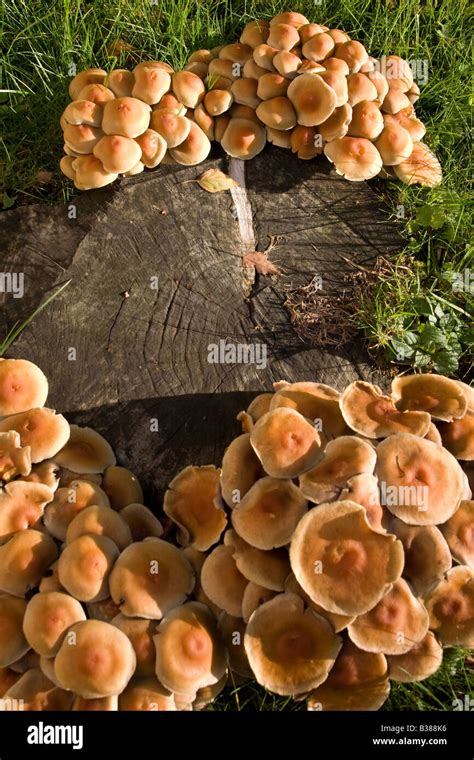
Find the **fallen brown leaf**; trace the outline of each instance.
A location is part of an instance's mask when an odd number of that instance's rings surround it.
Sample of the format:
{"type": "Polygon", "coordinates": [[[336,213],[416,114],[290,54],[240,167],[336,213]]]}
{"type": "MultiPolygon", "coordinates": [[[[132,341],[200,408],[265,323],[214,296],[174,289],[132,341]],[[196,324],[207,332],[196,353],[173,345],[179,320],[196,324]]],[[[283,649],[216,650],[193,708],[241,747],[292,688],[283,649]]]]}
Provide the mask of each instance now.
{"type": "Polygon", "coordinates": [[[257,272],[262,275],[273,275],[277,276],[282,274],[281,269],[275,264],[268,259],[268,252],[255,251],[244,254],[243,259],[245,267],[254,267],[257,272]]]}
{"type": "Polygon", "coordinates": [[[217,169],[209,169],[197,178],[196,181],[200,186],[202,188],[208,192],[212,193],[221,192],[238,186],[238,183],[229,176],[217,169]]]}

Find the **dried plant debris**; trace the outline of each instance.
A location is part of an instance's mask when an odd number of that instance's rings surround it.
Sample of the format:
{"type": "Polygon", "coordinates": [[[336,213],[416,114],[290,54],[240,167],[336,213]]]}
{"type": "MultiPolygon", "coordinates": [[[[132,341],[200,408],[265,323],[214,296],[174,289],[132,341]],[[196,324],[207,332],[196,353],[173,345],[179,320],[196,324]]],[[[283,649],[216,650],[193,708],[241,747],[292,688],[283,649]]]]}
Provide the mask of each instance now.
{"type": "MultiPolygon", "coordinates": [[[[247,161],[262,151],[267,141],[296,154],[303,161],[324,154],[333,164],[337,173],[354,182],[376,177],[396,177],[406,184],[437,185],[441,180],[441,167],[435,155],[422,141],[426,130],[413,108],[420,94],[409,63],[395,54],[377,59],[369,55],[364,46],[343,31],[314,23],[297,12],[284,12],[269,20],[255,20],[246,24],[238,42],[192,52],[184,69],[176,72],[164,61],[141,61],[132,71],[117,68],[109,72],[95,68],[78,73],[69,84],[70,102],[59,120],[64,134],[64,154],[59,167],[80,191],[112,184],[120,176],[131,176],[166,162],[191,166],[201,163],[209,154],[212,141],[218,141],[229,156],[247,161]]],[[[125,41],[118,39],[108,48],[112,55],[134,51],[125,41]]]]}

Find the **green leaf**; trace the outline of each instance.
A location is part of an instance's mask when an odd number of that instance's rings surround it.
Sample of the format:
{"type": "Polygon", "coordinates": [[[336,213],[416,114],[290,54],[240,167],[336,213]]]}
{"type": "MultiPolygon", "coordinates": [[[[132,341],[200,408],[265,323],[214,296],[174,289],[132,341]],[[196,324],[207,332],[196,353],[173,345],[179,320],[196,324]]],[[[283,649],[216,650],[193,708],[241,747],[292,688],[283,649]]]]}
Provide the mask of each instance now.
{"type": "Polygon", "coordinates": [[[3,210],[6,210],[11,208],[15,205],[16,201],[16,196],[14,197],[9,197],[6,191],[3,194],[3,210]]]}
{"type": "Polygon", "coordinates": [[[443,350],[437,353],[433,361],[433,366],[436,371],[442,374],[452,374],[456,372],[459,366],[458,358],[453,351],[443,350]]]}

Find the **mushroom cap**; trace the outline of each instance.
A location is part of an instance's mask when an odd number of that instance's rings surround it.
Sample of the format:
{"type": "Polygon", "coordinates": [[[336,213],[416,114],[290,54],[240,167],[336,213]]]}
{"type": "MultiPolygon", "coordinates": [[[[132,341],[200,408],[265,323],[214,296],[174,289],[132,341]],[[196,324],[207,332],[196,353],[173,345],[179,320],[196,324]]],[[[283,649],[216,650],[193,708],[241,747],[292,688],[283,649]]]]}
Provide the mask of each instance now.
{"type": "Polygon", "coordinates": [[[17,431],[20,435],[22,446],[30,446],[31,462],[34,464],[53,457],[66,443],[70,434],[70,429],[67,421],[62,415],[56,414],[53,410],[42,407],[12,415],[0,421],[0,432],[17,431]]]}
{"type": "Polygon", "coordinates": [[[312,469],[300,476],[299,485],[304,496],[311,501],[318,503],[336,498],[351,476],[363,473],[373,474],[376,462],[376,453],[373,447],[361,439],[354,436],[340,436],[328,442],[322,458],[312,469]]]}
{"type": "Polygon", "coordinates": [[[214,117],[222,114],[228,111],[234,100],[233,92],[222,89],[214,89],[206,93],[204,100],[204,105],[208,114],[214,117]]]}
{"type": "Polygon", "coordinates": [[[279,50],[286,50],[288,51],[299,44],[300,40],[297,29],[293,25],[278,22],[270,24],[269,34],[267,40],[267,44],[271,47],[277,48],[279,50]]]}
{"type": "Polygon", "coordinates": [[[184,141],[177,147],[170,149],[170,154],[177,163],[185,165],[194,165],[202,162],[208,155],[211,148],[211,144],[208,138],[200,127],[195,122],[190,122],[190,130],[188,135],[184,141]]]}
{"type": "Polygon", "coordinates": [[[304,126],[317,126],[326,120],[332,113],[336,106],[336,94],[332,87],[328,84],[319,76],[315,76],[312,74],[302,74],[291,81],[287,91],[287,96],[292,103],[296,112],[298,123],[304,126]]]}
{"type": "Polygon", "coordinates": [[[134,83],[131,95],[135,98],[137,98],[150,105],[158,103],[164,94],[169,91],[171,84],[171,78],[170,73],[161,67],[151,66],[140,66],[134,69],[134,83]]]}
{"type": "Polygon", "coordinates": [[[264,477],[256,482],[249,490],[237,506],[232,510],[231,517],[232,525],[237,534],[249,544],[257,549],[270,550],[284,546],[290,542],[294,530],[307,510],[307,501],[298,487],[290,480],[284,480],[280,478],[264,477]]]}
{"type": "MultiPolygon", "coordinates": [[[[244,645],[244,638],[246,627],[244,620],[240,617],[235,617],[230,615],[223,611],[218,618],[218,629],[227,651],[228,659],[228,665],[232,672],[231,677],[235,674],[245,679],[253,678],[253,674],[249,664],[244,645]]],[[[254,584],[247,584],[250,586],[254,584]]]]}
{"type": "Polygon", "coordinates": [[[409,158],[413,149],[413,141],[408,131],[404,127],[399,124],[385,124],[384,128],[374,143],[381,156],[385,166],[394,166],[409,158]]]}
{"type": "Polygon", "coordinates": [[[188,59],[188,63],[199,62],[203,62],[209,64],[211,60],[213,60],[215,56],[210,50],[206,49],[198,49],[191,54],[188,59]]]}
{"type": "Polygon", "coordinates": [[[0,491],[0,540],[5,538],[16,532],[33,526],[42,516],[46,504],[53,499],[54,493],[49,487],[39,483],[30,483],[17,480],[9,483],[0,491]]]}
{"type": "Polygon", "coordinates": [[[277,591],[284,591],[285,581],[291,570],[287,551],[283,549],[277,549],[266,551],[258,549],[248,544],[233,530],[229,529],[224,536],[224,545],[232,547],[235,562],[238,569],[249,581],[269,589],[277,591]]]}
{"type": "Polygon", "coordinates": [[[445,573],[452,567],[452,560],[449,545],[440,530],[435,525],[428,525],[418,526],[408,525],[398,518],[393,518],[392,523],[392,531],[402,542],[405,554],[405,564],[403,574],[409,581],[418,595],[424,596],[436,585],[441,581],[445,573]]]}
{"type": "Polygon", "coordinates": [[[298,30],[301,26],[309,24],[308,20],[303,14],[296,12],[290,11],[288,12],[283,12],[275,16],[270,20],[269,25],[271,27],[277,24],[284,24],[292,26],[298,30]]]}
{"type": "Polygon", "coordinates": [[[97,68],[92,68],[79,72],[71,81],[69,84],[69,94],[72,100],[77,100],[78,93],[83,89],[83,87],[89,84],[102,84],[105,80],[107,75],[107,71],[97,68]]]}
{"type": "Polygon", "coordinates": [[[412,647],[409,651],[403,654],[388,657],[389,676],[391,680],[398,682],[407,683],[422,681],[434,674],[440,668],[443,658],[443,649],[432,631],[428,631],[423,639],[412,647]]]}
{"type": "Polygon", "coordinates": [[[292,569],[299,583],[313,601],[330,611],[345,615],[358,615],[368,611],[383,597],[402,573],[404,558],[402,543],[393,535],[376,532],[370,527],[363,507],[349,501],[341,501],[317,506],[309,511],[298,524],[292,539],[290,549],[290,560],[292,569]],[[377,567],[377,573],[369,573],[370,567],[377,567]]]}
{"type": "Polygon", "coordinates": [[[82,606],[76,599],[67,594],[58,592],[38,593],[30,599],[27,606],[23,623],[24,634],[29,644],[39,655],[50,658],[56,655],[69,627],[75,623],[87,619],[82,606]]]}
{"type": "Polygon", "coordinates": [[[72,480],[67,487],[62,487],[57,490],[52,501],[45,510],[44,523],[48,531],[58,540],[65,541],[69,524],[80,511],[91,505],[102,506],[110,506],[109,498],[99,485],[85,480],[72,480]]]}
{"type": "Polygon", "coordinates": [[[234,102],[255,108],[262,102],[257,95],[257,90],[258,84],[256,80],[252,79],[243,78],[235,80],[232,84],[230,92],[233,97],[234,102]]]}
{"type": "Polygon", "coordinates": [[[1,359],[0,364],[0,416],[8,416],[44,406],[48,393],[48,381],[41,369],[31,362],[23,359],[1,359]]]}
{"type": "Polygon", "coordinates": [[[322,607],[314,602],[311,598],[303,589],[298,582],[293,572],[291,572],[288,576],[285,582],[285,591],[296,594],[304,600],[305,605],[329,620],[337,633],[345,629],[351,623],[355,620],[355,615],[343,615],[327,611],[322,607]]]}
{"type": "Polygon", "coordinates": [[[474,460],[474,411],[468,410],[462,419],[457,419],[450,423],[441,422],[438,426],[444,447],[454,456],[459,460],[468,461],[474,460]]]}
{"type": "Polygon", "coordinates": [[[341,640],[327,619],[319,615],[309,608],[305,610],[304,601],[294,594],[284,593],[259,606],[252,615],[247,626],[244,643],[249,662],[258,683],[275,693],[282,695],[293,695],[315,688],[326,679],[341,647],[341,640]]]}
{"type": "Polygon", "coordinates": [[[105,438],[91,428],[70,424],[70,437],[65,445],[54,457],[56,464],[78,473],[89,474],[102,473],[109,466],[115,464],[115,455],[110,445],[105,438]]]}
{"type": "Polygon", "coordinates": [[[304,127],[298,124],[291,132],[290,146],[293,153],[297,153],[299,159],[305,160],[309,160],[322,153],[322,148],[319,144],[318,140],[316,139],[319,135],[315,127],[304,127]]]}
{"type": "Polygon", "coordinates": [[[328,71],[332,71],[336,72],[345,76],[349,76],[350,70],[348,64],[343,60],[339,58],[334,57],[330,57],[324,61],[324,70],[328,71]]]}
{"type": "Polygon", "coordinates": [[[65,123],[77,125],[82,124],[86,124],[100,129],[102,118],[102,106],[91,101],[85,100],[78,100],[69,104],[64,111],[61,118],[65,123]]]}
{"type": "Polygon", "coordinates": [[[138,99],[133,97],[123,97],[117,98],[105,104],[103,113],[102,128],[107,135],[117,135],[130,138],[138,137],[149,127],[151,109],[149,105],[138,99]]]}
{"type": "MultiPolygon", "coordinates": [[[[66,146],[70,149],[77,155],[84,155],[92,153],[93,149],[103,135],[102,130],[86,124],[81,124],[77,125],[71,124],[66,124],[63,131],[66,146]]],[[[75,171],[74,166],[72,167],[75,171]]]]}
{"type": "Polygon", "coordinates": [[[181,103],[188,108],[195,108],[203,100],[206,93],[206,88],[201,78],[192,72],[188,71],[180,71],[172,75],[172,91],[181,103]]]}
{"type": "Polygon", "coordinates": [[[368,72],[365,74],[377,90],[377,96],[376,101],[378,106],[380,107],[384,101],[389,89],[387,80],[383,74],[377,70],[372,71],[368,72]]]}
{"type": "Polygon", "coordinates": [[[267,72],[259,77],[257,87],[257,96],[264,101],[275,97],[285,96],[289,85],[289,80],[277,72],[267,72]]]}
{"type": "Polygon", "coordinates": [[[80,601],[87,602],[100,601],[109,597],[109,575],[115,561],[119,555],[119,550],[114,542],[105,535],[84,534],[76,538],[64,548],[59,558],[58,574],[61,585],[73,596],[80,601]]]}
{"type": "Polygon", "coordinates": [[[38,585],[45,571],[54,561],[58,555],[56,544],[51,537],[37,530],[27,529],[16,533],[4,543],[0,545],[0,591],[23,598],[27,592],[38,585]]]}
{"type": "Polygon", "coordinates": [[[405,94],[400,89],[390,89],[390,86],[385,96],[381,105],[381,108],[384,113],[393,114],[407,108],[411,108],[410,102],[405,94]]]}
{"type": "MultiPolygon", "coordinates": [[[[253,582],[249,581],[245,590],[242,601],[242,618],[245,623],[247,623],[253,613],[260,605],[276,596],[277,592],[264,587],[253,582]]],[[[243,623],[241,619],[239,623],[243,623]]],[[[250,672],[249,676],[253,675],[250,672]]]]}
{"type": "Polygon", "coordinates": [[[6,594],[1,593],[0,596],[0,667],[3,668],[14,663],[22,657],[28,652],[30,646],[23,632],[23,622],[27,604],[25,600],[6,594]]]}
{"type": "Polygon", "coordinates": [[[154,537],[130,545],[121,554],[116,562],[109,579],[110,592],[114,602],[120,606],[120,610],[125,616],[159,619],[174,607],[184,602],[188,594],[192,592],[195,582],[195,578],[191,565],[178,548],[159,538],[154,537]]]}
{"type": "Polygon", "coordinates": [[[413,149],[411,155],[405,160],[394,167],[395,174],[406,184],[410,185],[415,184],[420,184],[424,186],[433,187],[439,184],[442,178],[442,170],[439,162],[434,153],[424,144],[420,142],[414,142],[413,149]]]}
{"type": "Polygon", "coordinates": [[[449,422],[464,416],[468,407],[467,399],[462,387],[458,382],[443,376],[430,374],[417,374],[393,378],[392,384],[392,396],[398,409],[403,411],[416,409],[428,412],[434,419],[449,422]]]}
{"type": "Polygon", "coordinates": [[[252,48],[256,47],[260,44],[265,43],[269,33],[269,22],[266,20],[262,20],[254,20],[246,24],[243,29],[240,38],[240,42],[247,45],[252,48]]]}
{"type": "Polygon", "coordinates": [[[444,646],[455,646],[474,647],[474,570],[464,565],[459,565],[449,570],[446,576],[432,591],[426,599],[426,605],[430,618],[430,629],[434,631],[444,646]]]}
{"type": "Polygon", "coordinates": [[[16,683],[7,690],[3,696],[7,704],[10,701],[17,700],[21,702],[23,711],[66,711],[70,709],[74,698],[74,695],[57,686],[46,677],[38,667],[34,667],[25,671],[16,683]]]}
{"type": "Polygon", "coordinates": [[[410,135],[413,142],[418,142],[422,140],[426,132],[426,128],[424,124],[412,114],[413,115],[407,115],[403,110],[395,114],[383,114],[383,120],[385,125],[401,125],[410,135]]]}
{"type": "Polygon", "coordinates": [[[73,624],[63,641],[55,660],[55,675],[63,687],[86,699],[101,698],[121,694],[133,675],[136,664],[135,653],[129,638],[116,627],[108,623],[97,620],[87,620],[73,624]]]}
{"type": "MultiPolygon", "coordinates": [[[[249,106],[240,104],[234,102],[230,108],[228,112],[228,116],[232,119],[241,119],[249,121],[261,127],[265,130],[265,127],[260,120],[257,115],[255,109],[249,106]]],[[[243,146],[246,150],[249,147],[244,144],[243,146]]]]}
{"type": "Polygon", "coordinates": [[[371,142],[363,138],[347,137],[343,137],[334,140],[325,145],[324,152],[331,162],[333,162],[337,173],[352,181],[363,181],[374,177],[382,170],[382,160],[377,150],[371,142]]]}
{"type": "Polygon", "coordinates": [[[386,77],[390,88],[401,90],[403,92],[408,91],[414,83],[413,73],[409,63],[397,55],[388,55],[385,61],[386,77]]]}
{"type": "Polygon", "coordinates": [[[255,422],[266,413],[270,410],[270,405],[274,395],[273,393],[261,393],[256,396],[252,400],[247,408],[247,412],[252,418],[254,422],[255,422]]]}
{"type": "Polygon", "coordinates": [[[290,478],[295,477],[308,470],[316,464],[321,454],[321,439],[315,427],[308,422],[300,413],[290,408],[282,407],[271,410],[257,421],[250,435],[250,442],[261,462],[266,473],[275,478],[290,478]]]}
{"type": "Polygon", "coordinates": [[[81,190],[85,190],[96,189],[107,185],[117,180],[118,174],[106,172],[100,160],[92,155],[84,155],[74,159],[72,166],[75,173],[74,182],[75,186],[81,190]]]}
{"type": "Polygon", "coordinates": [[[166,109],[160,109],[153,111],[150,122],[151,129],[158,133],[165,141],[168,148],[175,148],[185,141],[191,130],[191,121],[183,116],[172,112],[166,109]]]}
{"type": "MultiPolygon", "coordinates": [[[[76,175],[75,171],[72,166],[75,159],[73,155],[66,155],[61,158],[59,166],[62,173],[71,180],[75,182],[76,175]]],[[[70,150],[65,144],[64,149],[67,153],[70,150]]]]}
{"type": "MultiPolygon", "coordinates": [[[[269,142],[284,149],[291,150],[291,130],[286,131],[278,130],[267,127],[266,130],[268,143],[269,142]]],[[[253,425],[249,415],[245,412],[241,412],[237,418],[242,421],[242,428],[244,432],[250,432],[250,430],[253,425]],[[250,423],[246,428],[245,422],[250,423]]]]}
{"type": "Polygon", "coordinates": [[[125,634],[129,639],[135,652],[137,662],[134,676],[142,678],[154,677],[155,673],[155,649],[153,640],[153,636],[156,626],[156,621],[152,621],[148,619],[127,617],[119,612],[110,622],[125,634]]]}
{"type": "Polygon", "coordinates": [[[327,32],[322,32],[310,37],[303,45],[302,52],[306,59],[316,62],[324,61],[327,58],[331,57],[335,47],[335,41],[327,32]]]}
{"type": "Polygon", "coordinates": [[[371,80],[364,73],[351,73],[347,78],[347,99],[352,108],[362,101],[376,101],[378,93],[377,89],[371,80]]]}
{"type": "Polygon", "coordinates": [[[294,49],[295,52],[283,51],[278,52],[273,58],[272,63],[278,73],[288,79],[292,79],[297,76],[299,68],[301,65],[301,58],[296,54],[296,49],[294,49]]]}
{"type": "Polygon", "coordinates": [[[395,655],[407,653],[413,646],[424,638],[428,630],[429,622],[428,613],[422,601],[413,595],[408,584],[403,578],[399,578],[383,598],[368,612],[359,616],[348,628],[348,632],[351,639],[357,646],[365,651],[395,655]]]}
{"type": "Polygon", "coordinates": [[[109,498],[110,502],[112,508],[119,511],[130,504],[138,504],[143,503],[143,492],[138,479],[131,471],[124,467],[116,466],[113,462],[105,471],[102,482],[102,487],[109,498]]]}
{"type": "Polygon", "coordinates": [[[162,620],[153,639],[156,647],[156,674],[160,682],[171,691],[180,695],[188,695],[194,697],[199,689],[214,684],[223,677],[227,669],[227,658],[225,648],[214,617],[205,605],[195,602],[189,602],[170,611],[162,620]]]}
{"type": "Polygon", "coordinates": [[[222,610],[235,617],[242,617],[242,599],[248,580],[240,571],[233,556],[235,551],[232,546],[219,545],[209,554],[202,565],[200,581],[203,590],[207,597],[222,610]]]}
{"type": "Polygon", "coordinates": [[[126,69],[115,69],[108,73],[104,83],[105,86],[112,91],[116,98],[132,96],[132,90],[135,83],[135,78],[133,73],[126,69]]]}
{"type": "Polygon", "coordinates": [[[233,117],[229,122],[227,127],[221,139],[221,144],[226,153],[232,157],[247,160],[253,158],[265,148],[266,136],[265,128],[260,124],[245,118],[233,117]]]}
{"type": "Polygon", "coordinates": [[[351,429],[368,438],[384,438],[395,433],[407,432],[419,436],[424,436],[428,431],[431,421],[430,416],[427,412],[419,411],[408,411],[400,412],[395,406],[393,399],[389,396],[384,396],[379,387],[363,381],[356,381],[347,386],[340,399],[340,406],[343,417],[351,429]]]}
{"type": "Polygon", "coordinates": [[[119,695],[118,706],[119,711],[176,711],[177,707],[174,699],[174,695],[161,685],[154,675],[152,677],[138,678],[134,677],[129,683],[123,692],[119,695]]]}
{"type": "Polygon", "coordinates": [[[374,711],[379,709],[388,697],[390,690],[390,684],[387,673],[387,660],[383,654],[363,651],[346,637],[340,652],[333,667],[324,683],[308,695],[307,702],[307,709],[311,711],[317,710],[328,711],[338,710],[345,711],[374,711]]]}
{"type": "Polygon", "coordinates": [[[430,441],[408,433],[402,433],[389,436],[377,446],[376,474],[383,485],[382,494],[382,504],[386,505],[390,512],[411,525],[431,525],[444,522],[452,516],[458,507],[464,490],[464,479],[462,470],[455,458],[445,449],[430,441]]]}
{"type": "Polygon", "coordinates": [[[59,581],[58,572],[58,560],[52,563],[50,567],[46,568],[39,584],[38,589],[39,593],[44,593],[54,591],[63,592],[64,590],[59,581]]]}
{"type": "Polygon", "coordinates": [[[129,504],[120,511],[120,515],[128,524],[131,532],[133,541],[137,542],[141,541],[147,537],[161,537],[163,533],[163,528],[160,522],[155,516],[150,509],[141,504],[129,504]]]}
{"type": "Polygon", "coordinates": [[[337,437],[351,432],[343,418],[339,406],[340,393],[336,390],[327,385],[320,383],[304,382],[290,383],[280,381],[274,384],[275,393],[270,400],[270,411],[283,406],[294,409],[310,420],[314,421],[319,420],[323,431],[328,436],[337,437]]]}
{"type": "Polygon", "coordinates": [[[441,530],[446,540],[454,558],[460,563],[468,566],[474,569],[474,501],[470,500],[465,500],[460,503],[459,508],[450,519],[441,526],[441,530]]]}
{"type": "Polygon", "coordinates": [[[157,104],[152,107],[152,114],[157,110],[167,110],[176,114],[182,116],[186,115],[187,110],[185,106],[180,102],[172,92],[170,92],[163,95],[158,104],[157,104]]]}
{"type": "Polygon", "coordinates": [[[347,480],[347,486],[340,492],[339,499],[352,501],[363,506],[366,511],[367,520],[371,527],[378,531],[382,531],[384,527],[385,512],[380,503],[380,496],[377,479],[374,475],[367,473],[362,473],[353,476],[347,480]]]}
{"type": "Polygon", "coordinates": [[[144,67],[146,68],[151,67],[159,68],[164,70],[170,74],[174,73],[173,67],[169,64],[163,61],[159,60],[151,61],[145,60],[136,65],[134,71],[144,67]]]}
{"type": "Polygon", "coordinates": [[[90,83],[81,89],[78,94],[76,100],[87,100],[101,106],[108,102],[112,101],[115,97],[113,92],[109,88],[102,84],[94,83],[90,83]]]}
{"type": "Polygon", "coordinates": [[[178,527],[178,540],[181,545],[190,545],[199,551],[206,551],[218,541],[227,524],[227,518],[223,508],[220,493],[220,470],[212,465],[202,466],[188,466],[177,475],[170,483],[164,497],[163,508],[165,513],[178,527]]]}
{"type": "Polygon", "coordinates": [[[119,135],[104,135],[94,147],[93,153],[101,162],[107,172],[114,173],[124,173],[130,171],[137,163],[141,157],[141,149],[135,140],[119,135]]]}
{"type": "MultiPolygon", "coordinates": [[[[54,492],[56,491],[59,485],[60,469],[53,460],[47,460],[34,466],[33,466],[29,474],[21,477],[21,481],[26,482],[46,485],[54,492]]],[[[3,435],[10,435],[10,433],[5,434],[0,434],[0,441],[3,435]]]]}
{"type": "Polygon", "coordinates": [[[282,96],[278,96],[267,100],[260,103],[256,109],[257,116],[265,125],[275,129],[287,130],[293,128],[296,124],[296,114],[292,105],[288,98],[282,96]]]}
{"type": "Polygon", "coordinates": [[[246,433],[239,436],[232,441],[225,451],[222,462],[221,477],[220,485],[223,499],[230,508],[234,508],[257,480],[264,474],[261,464],[250,443],[250,435],[246,433]]]}
{"type": "Polygon", "coordinates": [[[344,42],[336,43],[334,54],[334,57],[344,60],[347,64],[351,72],[356,73],[359,71],[363,64],[367,62],[369,56],[363,45],[359,42],[355,40],[349,40],[344,42]]]}
{"type": "Polygon", "coordinates": [[[362,137],[371,140],[373,140],[378,137],[384,128],[384,120],[378,106],[374,101],[363,100],[357,103],[353,108],[351,121],[348,128],[348,136],[362,137]]]}
{"type": "MultiPolygon", "coordinates": [[[[348,86],[347,84],[348,80],[342,73],[332,70],[327,71],[325,70],[321,72],[316,72],[334,91],[336,95],[336,108],[346,104],[348,101],[348,86]]],[[[349,100],[349,104],[352,105],[352,104],[349,100]]]]}
{"type": "Polygon", "coordinates": [[[66,543],[69,544],[79,537],[87,534],[91,534],[105,536],[113,541],[120,551],[132,543],[132,535],[128,524],[125,520],[119,513],[107,506],[100,506],[92,505],[85,508],[78,513],[69,524],[66,536],[66,543]]]}

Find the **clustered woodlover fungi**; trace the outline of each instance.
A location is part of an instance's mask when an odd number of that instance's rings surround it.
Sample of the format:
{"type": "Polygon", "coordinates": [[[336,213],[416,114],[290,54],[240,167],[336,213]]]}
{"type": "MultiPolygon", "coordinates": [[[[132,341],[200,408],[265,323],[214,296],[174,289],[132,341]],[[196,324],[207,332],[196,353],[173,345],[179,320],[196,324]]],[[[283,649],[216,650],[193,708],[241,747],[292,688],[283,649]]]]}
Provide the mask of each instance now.
{"type": "Polygon", "coordinates": [[[188,466],[171,480],[162,505],[167,528],[144,503],[143,492],[135,475],[117,464],[111,445],[93,429],[69,424],[63,416],[45,407],[49,382],[39,368],[24,359],[1,359],[0,366],[0,693],[2,709],[51,710],[200,710],[215,699],[225,685],[252,679],[275,693],[306,701],[309,710],[378,709],[388,697],[391,681],[423,681],[440,667],[445,646],[474,647],[474,504],[472,500],[474,392],[468,385],[438,375],[411,375],[394,379],[390,397],[367,382],[353,382],[341,393],[319,382],[275,383],[274,393],[259,394],[238,418],[244,430],[226,449],[221,466],[188,466]]]}
{"type": "Polygon", "coordinates": [[[334,165],[337,173],[354,182],[379,176],[397,178],[407,184],[437,185],[441,180],[441,167],[436,157],[423,141],[426,129],[416,116],[414,105],[421,94],[409,63],[395,54],[378,59],[369,55],[363,45],[341,30],[313,23],[299,13],[287,12],[268,20],[254,20],[244,27],[239,42],[193,52],[183,71],[175,72],[166,62],[142,61],[132,71],[91,69],[78,73],[69,84],[72,101],[61,116],[65,155],[60,162],[61,171],[81,190],[102,187],[122,176],[134,175],[163,162],[193,165],[201,163],[208,155],[215,139],[230,157],[249,160],[262,151],[267,141],[296,153],[299,159],[311,159],[323,153],[334,165]]]}

